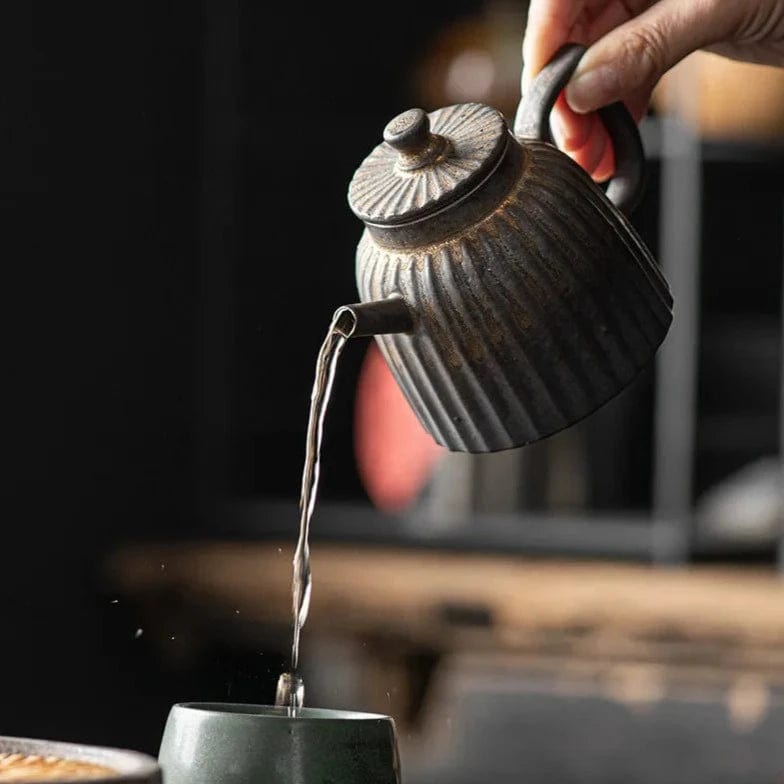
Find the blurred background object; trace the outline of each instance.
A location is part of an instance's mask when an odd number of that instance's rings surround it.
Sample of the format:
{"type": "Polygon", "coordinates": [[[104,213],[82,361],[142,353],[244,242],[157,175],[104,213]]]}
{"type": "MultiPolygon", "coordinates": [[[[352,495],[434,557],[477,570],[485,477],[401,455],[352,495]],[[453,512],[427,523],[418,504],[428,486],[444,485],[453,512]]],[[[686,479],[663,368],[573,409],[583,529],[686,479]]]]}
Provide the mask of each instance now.
{"type": "MultiPolygon", "coordinates": [[[[380,23],[370,13],[338,14],[333,8],[205,0],[200,4],[68,7],[47,2],[17,11],[4,91],[10,215],[7,296],[5,469],[0,663],[8,673],[0,702],[0,731],[156,750],[168,706],[182,698],[270,702],[289,647],[290,574],[308,402],[316,353],[335,306],[355,298],[353,255],[361,228],[346,205],[346,185],[390,118],[406,108],[480,99],[511,115],[517,103],[525,2],[402,3],[380,23]]],[[[525,449],[483,456],[445,454],[425,438],[372,347],[355,342],[344,352],[327,421],[321,499],[313,522],[314,603],[302,646],[310,704],[389,711],[399,720],[408,783],[496,780],[769,782],[781,774],[784,615],[782,534],[784,169],[779,72],[746,70],[708,56],[686,62],[676,74],[678,100],[659,92],[642,130],[649,158],[649,191],[633,222],[667,271],[676,299],[676,323],[656,363],[616,400],[571,430],[525,449]]]]}
{"type": "Polygon", "coordinates": [[[669,71],[659,83],[653,94],[652,103],[657,113],[677,116],[683,121],[691,125],[701,138],[713,140],[758,142],[776,145],[784,143],[784,72],[778,68],[734,61],[712,53],[699,51],[691,54],[669,71]]]}
{"type": "Polygon", "coordinates": [[[431,478],[434,467],[444,452],[423,428],[394,379],[376,344],[372,342],[367,348],[357,385],[357,399],[354,425],[357,469],[370,501],[379,509],[392,513],[406,511],[421,493],[431,478]]]}
{"type": "Polygon", "coordinates": [[[412,95],[429,111],[452,104],[476,101],[492,105],[510,119],[514,116],[520,97],[521,46],[527,12],[527,2],[516,2],[512,0],[488,0],[477,4],[470,14],[448,20],[445,16],[443,25],[436,31],[423,54],[410,70],[412,78],[412,95]]]}
{"type": "Polygon", "coordinates": [[[707,530],[708,535],[728,542],[737,547],[745,545],[769,547],[777,542],[784,532],[784,505],[782,501],[782,481],[781,460],[775,457],[765,457],[745,466],[704,493],[698,506],[698,514],[707,530]]]}

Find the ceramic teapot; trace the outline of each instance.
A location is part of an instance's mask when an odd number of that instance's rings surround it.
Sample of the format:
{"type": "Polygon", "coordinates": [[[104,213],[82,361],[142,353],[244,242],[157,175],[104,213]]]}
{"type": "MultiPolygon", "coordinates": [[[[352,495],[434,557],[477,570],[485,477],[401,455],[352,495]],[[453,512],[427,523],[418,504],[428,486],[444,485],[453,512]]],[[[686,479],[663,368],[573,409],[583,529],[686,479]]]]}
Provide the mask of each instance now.
{"type": "Polygon", "coordinates": [[[346,335],[374,335],[393,374],[420,421],[437,442],[453,451],[480,453],[518,447],[546,437],[586,417],[625,388],[651,360],[673,320],[670,290],[649,250],[625,216],[637,204],[643,189],[644,155],[636,124],[620,102],[599,112],[615,146],[616,172],[605,191],[551,141],[548,118],[556,99],[575,68],[585,48],[568,44],[546,65],[522,100],[511,132],[502,114],[487,105],[472,103],[449,106],[428,114],[417,108],[398,115],[385,127],[383,140],[360,165],[349,186],[349,207],[366,224],[356,254],[356,276],[361,302],[341,308],[346,335]]]}

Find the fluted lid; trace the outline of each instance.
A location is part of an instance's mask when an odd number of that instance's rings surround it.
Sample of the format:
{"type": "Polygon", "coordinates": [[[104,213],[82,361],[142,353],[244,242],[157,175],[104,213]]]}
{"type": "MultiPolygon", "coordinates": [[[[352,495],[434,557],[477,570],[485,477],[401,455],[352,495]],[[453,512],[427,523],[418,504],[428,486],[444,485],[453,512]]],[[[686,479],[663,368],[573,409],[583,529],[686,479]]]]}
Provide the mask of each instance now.
{"type": "Polygon", "coordinates": [[[438,211],[474,188],[494,167],[506,145],[508,137],[506,122],[498,111],[481,103],[466,103],[443,108],[428,114],[420,109],[411,109],[395,117],[385,128],[382,143],[375,148],[356,172],[349,186],[349,203],[354,213],[365,222],[380,225],[392,225],[410,222],[438,211]]]}

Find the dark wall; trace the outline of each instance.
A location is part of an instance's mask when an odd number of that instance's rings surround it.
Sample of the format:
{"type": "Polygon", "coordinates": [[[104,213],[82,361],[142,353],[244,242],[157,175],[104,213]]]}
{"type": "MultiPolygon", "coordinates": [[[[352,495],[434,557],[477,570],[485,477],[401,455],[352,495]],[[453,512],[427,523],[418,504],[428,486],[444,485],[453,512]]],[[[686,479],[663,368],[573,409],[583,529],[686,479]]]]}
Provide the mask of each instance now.
{"type": "MultiPolygon", "coordinates": [[[[240,378],[237,406],[241,489],[293,497],[299,490],[303,433],[317,351],[336,305],[357,299],[354,277],[354,253],[362,226],[349,210],[345,194],[353,172],[381,138],[383,127],[395,114],[411,106],[409,82],[412,67],[436,29],[479,3],[419,3],[407,0],[389,11],[370,5],[352,12],[322,3],[270,21],[265,5],[246,3],[242,9],[242,99],[244,131],[240,190],[244,223],[237,275],[242,320],[237,324],[240,378]]],[[[357,367],[364,351],[361,345],[350,345],[344,356],[329,415],[323,488],[324,497],[350,497],[362,494],[354,471],[349,434],[357,367]]]]}
{"type": "Polygon", "coordinates": [[[103,550],[127,536],[187,527],[194,511],[194,339],[197,317],[198,199],[202,142],[201,19],[198,7],[182,3],[178,9],[149,2],[129,5],[34,3],[4,17],[6,67],[2,76],[4,185],[8,222],[3,238],[4,402],[0,590],[0,667],[4,673],[0,711],[0,733],[118,740],[145,687],[129,700],[134,690],[118,662],[105,655],[109,630],[103,614],[109,600],[98,593],[96,579],[103,550]],[[113,693],[128,710],[117,711],[111,703],[113,693]]]}
{"type": "MultiPolygon", "coordinates": [[[[354,297],[352,252],[360,231],[344,200],[351,173],[377,140],[386,120],[407,106],[407,65],[436,26],[474,4],[397,3],[394,13],[371,6],[350,11],[334,4],[256,3],[233,0],[194,2],[140,0],[134,4],[34,2],[3,10],[2,85],[2,199],[8,221],[3,238],[3,460],[0,559],[0,734],[49,736],[154,748],[166,706],[192,685],[165,681],[141,644],[131,649],[132,619],[103,595],[97,577],[102,553],[119,541],[152,535],[185,535],[207,521],[213,501],[240,492],[295,497],[301,467],[306,409],[316,351],[334,306],[354,297]]],[[[353,351],[330,425],[334,465],[327,493],[360,495],[350,456],[351,384],[361,353],[353,351]]]]}

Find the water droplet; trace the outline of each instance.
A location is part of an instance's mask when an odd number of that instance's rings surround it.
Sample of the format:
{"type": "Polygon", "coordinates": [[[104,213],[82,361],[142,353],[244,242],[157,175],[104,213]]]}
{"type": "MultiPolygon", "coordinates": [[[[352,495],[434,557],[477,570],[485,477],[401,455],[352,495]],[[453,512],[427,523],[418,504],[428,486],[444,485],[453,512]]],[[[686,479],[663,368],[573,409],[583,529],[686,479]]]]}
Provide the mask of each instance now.
{"type": "Polygon", "coordinates": [[[111,602],[109,603],[114,605],[119,603],[119,601],[118,599],[114,599],[110,601],[111,602]]]}
{"type": "Polygon", "coordinates": [[[134,637],[135,639],[139,639],[143,634],[143,629],[141,628],[137,628],[135,632],[134,637]]]}

